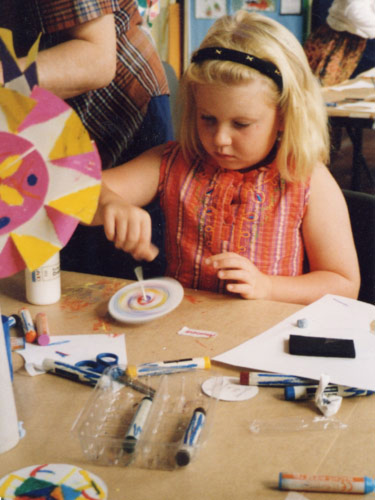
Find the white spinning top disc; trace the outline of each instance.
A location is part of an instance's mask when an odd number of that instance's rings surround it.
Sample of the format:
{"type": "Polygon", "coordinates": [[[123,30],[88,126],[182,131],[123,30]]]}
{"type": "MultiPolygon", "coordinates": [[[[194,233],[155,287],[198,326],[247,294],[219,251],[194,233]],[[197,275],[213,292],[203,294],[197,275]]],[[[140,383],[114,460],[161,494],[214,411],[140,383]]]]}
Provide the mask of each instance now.
{"type": "Polygon", "coordinates": [[[119,321],[127,323],[143,323],[160,317],[170,312],[178,306],[182,300],[184,293],[182,285],[177,281],[171,278],[156,278],[133,283],[124,287],[116,292],[109,301],[109,311],[112,317],[119,321]],[[141,286],[142,284],[145,294],[145,298],[141,286]]]}

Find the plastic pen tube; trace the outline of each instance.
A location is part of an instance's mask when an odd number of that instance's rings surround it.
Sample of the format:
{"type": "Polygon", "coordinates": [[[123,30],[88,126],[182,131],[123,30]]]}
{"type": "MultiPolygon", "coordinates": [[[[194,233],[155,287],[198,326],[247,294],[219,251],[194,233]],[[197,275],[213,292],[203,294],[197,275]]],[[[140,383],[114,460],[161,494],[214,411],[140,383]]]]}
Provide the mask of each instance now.
{"type": "Polygon", "coordinates": [[[19,312],[20,318],[21,318],[22,326],[25,338],[27,342],[32,343],[36,340],[37,336],[37,335],[33,321],[30,312],[27,308],[21,308],[19,312]]]}
{"type": "Polygon", "coordinates": [[[285,375],[272,373],[252,372],[240,372],[240,384],[243,385],[261,386],[272,387],[299,386],[299,385],[304,386],[316,384],[317,382],[314,380],[302,377],[291,375],[285,375]]]}
{"type": "MultiPolygon", "coordinates": [[[[317,384],[313,386],[291,386],[285,387],[284,392],[285,400],[291,401],[298,400],[303,400],[310,399],[314,398],[318,387],[317,384]]],[[[339,395],[337,396],[345,397],[368,396],[374,394],[374,391],[364,390],[351,387],[342,386],[330,384],[324,390],[324,394],[339,395]]]]}
{"type": "Polygon", "coordinates": [[[150,396],[145,396],[142,400],[139,405],[137,410],[130,424],[123,443],[123,449],[129,454],[134,452],[136,444],[142,432],[149,414],[152,404],[153,400],[150,396]]]}
{"type": "Polygon", "coordinates": [[[209,369],[211,366],[210,357],[203,357],[201,358],[190,358],[170,361],[166,361],[142,364],[137,366],[128,366],[126,370],[127,375],[133,378],[144,376],[159,375],[191,370],[199,368],[202,369],[209,369]]]}
{"type": "Polygon", "coordinates": [[[279,489],[284,490],[310,491],[323,492],[351,493],[352,494],[366,494],[374,491],[375,487],[374,482],[371,478],[365,477],[335,476],[297,474],[279,473],[279,489]]]}
{"type": "Polygon", "coordinates": [[[62,362],[47,358],[48,359],[43,360],[42,366],[45,371],[75,381],[95,386],[98,380],[101,376],[101,373],[96,372],[92,370],[85,368],[78,367],[74,365],[70,365],[62,362]]]}
{"type": "Polygon", "coordinates": [[[180,448],[177,452],[175,457],[177,465],[182,466],[186,466],[191,460],[192,456],[194,452],[202,430],[204,426],[206,417],[206,411],[200,407],[195,409],[193,415],[191,419],[188,427],[184,435],[182,443],[180,448]]]}
{"type": "Polygon", "coordinates": [[[50,333],[49,329],[47,316],[46,313],[38,313],[36,316],[36,321],[35,319],[37,334],[37,343],[42,346],[45,346],[49,344],[50,340],[50,333]]]}

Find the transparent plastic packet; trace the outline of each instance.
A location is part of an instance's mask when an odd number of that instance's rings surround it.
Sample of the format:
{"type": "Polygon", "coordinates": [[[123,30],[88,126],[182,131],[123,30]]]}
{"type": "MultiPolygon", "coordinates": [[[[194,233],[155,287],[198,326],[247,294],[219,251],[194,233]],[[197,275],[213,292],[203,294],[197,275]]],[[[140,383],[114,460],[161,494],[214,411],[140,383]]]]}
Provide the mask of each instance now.
{"type": "Polygon", "coordinates": [[[81,411],[72,427],[72,431],[78,438],[84,455],[91,461],[104,465],[127,466],[131,464],[139,467],[156,469],[171,470],[177,467],[176,455],[182,447],[186,448],[183,441],[196,409],[202,409],[204,414],[204,424],[199,429],[199,438],[187,450],[189,462],[195,458],[200,448],[207,442],[222,384],[220,376],[212,398],[202,392],[201,385],[211,375],[204,370],[157,376],[141,377],[142,384],[152,388],[155,392],[151,398],[130,386],[118,381],[116,369],[109,369],[100,379],[90,399],[81,411]],[[125,439],[131,427],[138,428],[136,413],[144,399],[152,399],[152,404],[147,404],[147,412],[143,416],[141,433],[137,431],[136,439],[130,447],[126,444],[125,439]]]}

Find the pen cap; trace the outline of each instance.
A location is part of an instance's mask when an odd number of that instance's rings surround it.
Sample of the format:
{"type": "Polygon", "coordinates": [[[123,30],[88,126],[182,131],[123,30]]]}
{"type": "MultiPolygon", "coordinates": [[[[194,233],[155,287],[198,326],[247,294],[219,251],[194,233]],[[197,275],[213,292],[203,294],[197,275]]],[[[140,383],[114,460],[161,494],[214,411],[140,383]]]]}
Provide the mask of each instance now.
{"type": "Polygon", "coordinates": [[[249,372],[241,372],[240,375],[240,385],[249,385],[249,372]]]}
{"type": "Polygon", "coordinates": [[[286,386],[284,389],[284,394],[285,400],[290,401],[298,399],[304,397],[306,394],[306,387],[302,386],[286,386]]]}

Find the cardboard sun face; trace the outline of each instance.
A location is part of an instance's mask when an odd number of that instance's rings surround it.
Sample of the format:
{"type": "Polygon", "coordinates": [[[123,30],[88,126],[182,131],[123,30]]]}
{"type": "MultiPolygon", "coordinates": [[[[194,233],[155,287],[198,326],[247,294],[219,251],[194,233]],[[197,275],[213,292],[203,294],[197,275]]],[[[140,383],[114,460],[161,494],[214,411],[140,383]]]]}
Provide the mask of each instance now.
{"type": "Polygon", "coordinates": [[[0,89],[0,278],[11,275],[27,267],[32,271],[40,266],[62,248],[68,241],[79,222],[90,223],[95,213],[100,191],[101,167],[100,159],[95,146],[77,114],[69,105],[53,94],[35,85],[26,94],[18,89],[26,87],[18,77],[13,90],[11,83],[0,89]]]}

